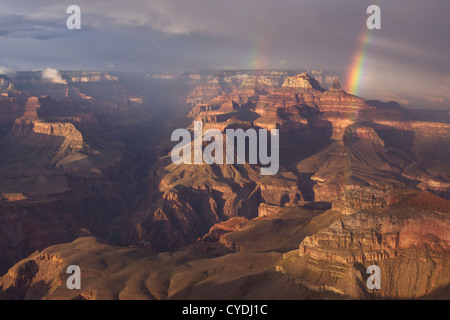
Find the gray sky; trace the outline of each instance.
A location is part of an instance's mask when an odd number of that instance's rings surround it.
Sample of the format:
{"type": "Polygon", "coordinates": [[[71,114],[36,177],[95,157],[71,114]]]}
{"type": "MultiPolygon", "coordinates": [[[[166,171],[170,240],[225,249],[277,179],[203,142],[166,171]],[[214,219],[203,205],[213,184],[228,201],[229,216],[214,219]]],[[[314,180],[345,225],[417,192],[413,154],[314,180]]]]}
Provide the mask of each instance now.
{"type": "MultiPolygon", "coordinates": [[[[354,57],[360,47],[360,36],[366,31],[367,7],[371,4],[379,4],[381,8],[381,30],[374,30],[366,51],[366,62],[357,94],[364,97],[398,101],[411,106],[450,108],[450,1],[446,0],[351,0],[131,0],[127,1],[115,0],[102,1],[84,0],[0,0],[0,71],[31,70],[49,68],[64,70],[77,69],[123,71],[177,71],[199,69],[300,68],[325,68],[345,71],[351,69],[354,57]],[[66,29],[67,5],[78,4],[82,12],[82,30],[66,29]]],[[[349,89],[347,79],[341,79],[344,88],[349,89]]]]}

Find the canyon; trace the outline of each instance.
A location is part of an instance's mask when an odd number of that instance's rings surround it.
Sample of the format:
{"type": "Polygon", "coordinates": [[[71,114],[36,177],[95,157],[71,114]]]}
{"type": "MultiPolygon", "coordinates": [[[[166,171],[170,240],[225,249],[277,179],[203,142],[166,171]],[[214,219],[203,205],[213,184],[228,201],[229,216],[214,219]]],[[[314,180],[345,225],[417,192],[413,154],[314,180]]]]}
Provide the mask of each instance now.
{"type": "Polygon", "coordinates": [[[168,74],[134,73],[110,73],[94,71],[60,71],[61,81],[53,82],[42,78],[41,72],[23,72],[0,78],[0,299],[378,299],[448,299],[450,295],[449,251],[450,247],[450,169],[450,111],[410,110],[396,103],[368,100],[346,93],[336,75],[325,70],[258,70],[192,72],[168,74]],[[273,175],[261,175],[261,164],[248,161],[249,145],[245,148],[246,163],[178,164],[172,163],[172,131],[180,128],[193,132],[196,121],[204,131],[213,129],[225,135],[227,129],[279,130],[279,171],[273,175]],[[80,292],[65,288],[66,268],[74,263],[82,269],[83,287],[80,292]],[[373,263],[381,267],[382,289],[373,291],[365,287],[366,268],[373,263]]]}

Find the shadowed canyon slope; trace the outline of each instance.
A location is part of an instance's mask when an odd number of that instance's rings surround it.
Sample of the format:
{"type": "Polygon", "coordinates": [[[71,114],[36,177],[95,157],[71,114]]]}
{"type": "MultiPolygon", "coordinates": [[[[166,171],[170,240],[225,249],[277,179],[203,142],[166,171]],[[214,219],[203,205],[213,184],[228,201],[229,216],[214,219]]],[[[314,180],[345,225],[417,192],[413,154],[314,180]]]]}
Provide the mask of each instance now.
{"type": "Polygon", "coordinates": [[[37,72],[18,73],[15,78],[3,77],[0,101],[0,245],[2,254],[0,259],[0,299],[184,299],[425,298],[449,298],[450,271],[448,261],[449,244],[450,134],[450,116],[448,111],[412,111],[392,102],[368,101],[345,92],[334,74],[319,70],[302,70],[298,72],[274,71],[231,71],[170,74],[110,74],[102,72],[60,72],[63,80],[56,83],[44,81],[37,72]],[[260,174],[261,165],[172,164],[170,155],[172,130],[185,127],[192,131],[194,121],[201,121],[204,129],[280,129],[280,168],[277,174],[265,177],[260,174]],[[65,287],[65,267],[77,264],[83,271],[83,290],[74,292],[65,287]],[[382,289],[373,291],[365,287],[366,269],[371,264],[380,265],[382,272],[382,289]]]}

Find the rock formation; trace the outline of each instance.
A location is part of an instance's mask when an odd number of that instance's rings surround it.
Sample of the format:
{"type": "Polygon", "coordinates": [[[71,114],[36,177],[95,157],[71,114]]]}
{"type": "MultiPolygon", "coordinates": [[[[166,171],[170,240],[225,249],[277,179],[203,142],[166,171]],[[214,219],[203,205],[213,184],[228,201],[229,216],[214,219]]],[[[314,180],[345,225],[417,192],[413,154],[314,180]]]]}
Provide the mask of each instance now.
{"type": "Polygon", "coordinates": [[[307,286],[317,286],[316,290],[323,290],[314,277],[320,274],[327,284],[326,291],[335,291],[355,297],[365,297],[402,298],[413,295],[414,297],[425,296],[442,285],[448,285],[449,271],[445,266],[448,260],[450,227],[449,218],[450,206],[449,202],[426,192],[390,190],[378,190],[379,201],[362,201],[365,208],[361,208],[361,196],[367,197],[369,190],[351,190],[333,210],[343,211],[347,216],[334,222],[329,226],[306,238],[301,242],[298,252],[300,260],[287,262],[288,268],[301,284],[307,286]],[[347,272],[347,276],[359,278],[357,269],[374,264],[380,266],[383,271],[383,284],[379,297],[362,288],[350,290],[343,278],[347,272]],[[412,267],[416,270],[414,275],[407,275],[412,267]],[[340,273],[332,273],[333,268],[339,267],[340,273]],[[400,266],[404,269],[395,272],[394,269],[400,266]],[[414,282],[409,282],[408,277],[414,278],[414,282]],[[314,264],[317,268],[311,269],[314,264]]]}
{"type": "Polygon", "coordinates": [[[0,77],[0,246],[0,273],[8,271],[0,280],[0,297],[9,299],[200,298],[391,298],[430,298],[448,295],[449,209],[448,203],[450,179],[448,168],[450,121],[448,112],[411,111],[394,102],[368,101],[347,93],[336,78],[319,70],[302,72],[282,71],[221,71],[131,75],[100,72],[60,72],[61,82],[44,81],[39,72],[18,73],[16,79],[0,77]],[[192,121],[201,121],[204,129],[278,129],[280,133],[280,169],[275,176],[260,176],[260,164],[174,165],[170,157],[170,133],[178,127],[193,129],[192,121]],[[75,294],[64,288],[64,267],[76,261],[92,272],[89,288],[75,294]],[[381,266],[384,285],[382,291],[372,292],[364,286],[366,267],[372,264],[381,266]],[[98,240],[86,238],[44,249],[49,246],[93,234],[98,240]],[[103,273],[123,284],[111,291],[108,278],[103,273]]]}

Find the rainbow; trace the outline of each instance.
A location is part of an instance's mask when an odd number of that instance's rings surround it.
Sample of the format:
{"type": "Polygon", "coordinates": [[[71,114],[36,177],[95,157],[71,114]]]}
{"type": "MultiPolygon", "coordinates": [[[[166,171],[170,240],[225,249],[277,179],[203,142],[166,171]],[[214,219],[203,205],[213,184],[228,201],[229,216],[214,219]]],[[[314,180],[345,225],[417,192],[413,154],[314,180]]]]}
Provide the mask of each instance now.
{"type": "Polygon", "coordinates": [[[347,87],[350,94],[358,95],[363,74],[364,73],[367,59],[367,49],[372,40],[372,34],[371,30],[366,29],[361,36],[359,42],[359,47],[356,53],[353,58],[349,74],[347,81],[347,87]]]}
{"type": "Polygon", "coordinates": [[[261,33],[259,33],[252,38],[252,49],[250,50],[250,54],[248,58],[248,62],[247,64],[249,69],[265,69],[269,68],[268,61],[269,61],[266,53],[267,51],[267,46],[268,38],[263,36],[265,35],[261,33]]]}
{"type": "MultiPolygon", "coordinates": [[[[365,25],[363,31],[359,39],[359,45],[357,51],[353,57],[351,65],[346,84],[346,87],[349,93],[356,95],[358,95],[364,72],[366,68],[367,57],[368,49],[369,45],[373,42],[373,34],[376,32],[373,30],[369,30],[365,25]]],[[[377,0],[374,4],[381,7],[382,0],[377,0]]]]}

